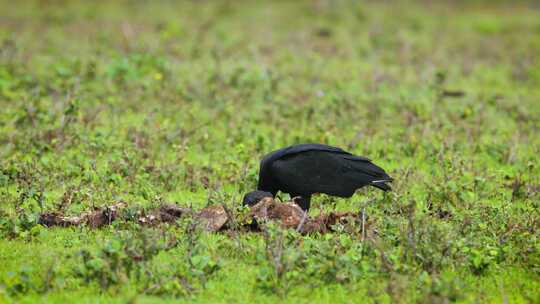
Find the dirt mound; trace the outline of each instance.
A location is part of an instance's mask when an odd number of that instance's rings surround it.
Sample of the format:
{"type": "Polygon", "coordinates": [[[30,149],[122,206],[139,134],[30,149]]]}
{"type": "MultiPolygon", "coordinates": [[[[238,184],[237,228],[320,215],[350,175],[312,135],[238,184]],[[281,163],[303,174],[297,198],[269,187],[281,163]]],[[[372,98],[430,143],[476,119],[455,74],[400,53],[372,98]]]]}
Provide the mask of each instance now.
{"type": "Polygon", "coordinates": [[[343,224],[346,218],[355,218],[357,215],[351,212],[333,212],[326,214],[321,214],[315,217],[309,217],[298,205],[293,202],[278,202],[270,198],[265,198],[257,204],[253,206],[248,214],[248,219],[252,219],[257,223],[272,220],[281,222],[282,226],[286,228],[295,229],[303,234],[310,233],[326,233],[332,231],[332,226],[338,223],[342,223],[343,224]]]}
{"type": "Polygon", "coordinates": [[[203,223],[205,230],[213,232],[218,231],[226,227],[226,225],[229,220],[229,215],[223,205],[214,205],[216,206],[211,206],[203,209],[196,214],[195,218],[199,219],[203,223]]]}
{"type": "Polygon", "coordinates": [[[138,223],[145,225],[154,225],[162,223],[174,223],[178,219],[183,216],[192,213],[192,209],[178,206],[173,204],[166,204],[152,210],[145,216],[140,216],[137,220],[138,223]]]}
{"type": "Polygon", "coordinates": [[[38,222],[40,224],[47,227],[56,226],[63,226],[61,227],[74,226],[87,225],[92,228],[98,228],[105,225],[110,225],[118,216],[118,211],[126,207],[128,203],[122,202],[118,202],[118,203],[108,206],[97,208],[94,211],[82,213],[81,215],[77,216],[68,217],[59,212],[47,212],[40,214],[38,222]]]}
{"type": "MultiPolygon", "coordinates": [[[[255,205],[251,207],[249,211],[240,221],[243,227],[252,230],[259,230],[261,224],[270,221],[277,221],[285,228],[294,229],[303,234],[314,233],[327,233],[333,231],[332,227],[339,223],[344,224],[349,219],[359,218],[357,214],[350,212],[333,212],[312,217],[308,216],[295,202],[279,202],[269,198],[265,198],[255,205]]],[[[215,232],[227,229],[232,216],[223,205],[209,206],[198,211],[173,204],[166,204],[159,207],[142,212],[138,212],[139,216],[135,218],[135,222],[142,225],[157,225],[163,223],[173,223],[185,216],[190,216],[199,221],[204,229],[210,232],[215,232]]],[[[108,225],[117,220],[134,220],[122,216],[122,210],[127,207],[127,203],[121,202],[108,206],[101,207],[89,212],[85,212],[78,216],[66,216],[59,212],[47,212],[40,214],[39,223],[44,226],[49,227],[57,226],[64,227],[85,225],[91,228],[97,228],[108,225]]]]}
{"type": "Polygon", "coordinates": [[[263,222],[269,220],[279,220],[285,228],[297,228],[305,215],[303,210],[299,206],[292,202],[279,203],[271,198],[264,198],[258,203],[252,206],[247,216],[248,219],[252,219],[256,222],[263,222]]]}

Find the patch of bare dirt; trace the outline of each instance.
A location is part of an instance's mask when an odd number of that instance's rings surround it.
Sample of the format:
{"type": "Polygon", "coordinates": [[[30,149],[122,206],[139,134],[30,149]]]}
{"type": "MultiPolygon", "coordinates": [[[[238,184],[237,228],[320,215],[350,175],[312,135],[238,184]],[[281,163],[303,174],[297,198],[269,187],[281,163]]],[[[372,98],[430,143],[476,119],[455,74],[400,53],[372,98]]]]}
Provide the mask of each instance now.
{"type": "Polygon", "coordinates": [[[97,208],[93,211],[89,212],[85,212],[78,216],[64,216],[60,211],[42,213],[39,218],[38,223],[46,227],[57,226],[64,227],[86,225],[92,228],[98,228],[105,225],[110,225],[118,216],[118,211],[126,207],[128,203],[122,202],[118,202],[118,203],[108,206],[97,208]]]}
{"type": "MultiPolygon", "coordinates": [[[[358,214],[351,212],[333,212],[312,217],[308,216],[295,202],[279,202],[270,198],[266,198],[250,208],[250,210],[240,221],[243,227],[250,230],[259,230],[259,225],[269,221],[275,221],[279,223],[285,228],[294,229],[303,234],[332,232],[334,224],[345,224],[352,219],[358,218],[358,214]]],[[[141,225],[158,225],[162,223],[173,223],[185,216],[191,216],[200,222],[205,231],[214,232],[222,231],[230,228],[226,225],[231,221],[231,215],[223,205],[215,205],[204,208],[198,211],[173,204],[166,204],[157,208],[151,209],[136,217],[135,221],[141,225]]],[[[78,226],[87,226],[93,229],[108,225],[114,221],[127,219],[122,217],[121,211],[128,206],[124,201],[115,204],[98,208],[90,212],[85,212],[78,216],[66,216],[60,211],[40,213],[39,223],[44,226],[49,227],[57,226],[61,227],[78,226]]]]}

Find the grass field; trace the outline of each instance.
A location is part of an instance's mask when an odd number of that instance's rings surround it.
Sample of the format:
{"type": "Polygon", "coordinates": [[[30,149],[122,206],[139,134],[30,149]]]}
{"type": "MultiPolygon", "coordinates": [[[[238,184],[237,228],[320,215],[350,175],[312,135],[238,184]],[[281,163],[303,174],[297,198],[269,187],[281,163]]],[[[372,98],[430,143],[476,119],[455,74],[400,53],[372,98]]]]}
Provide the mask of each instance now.
{"type": "Polygon", "coordinates": [[[377,303],[413,302],[424,303],[540,303],[540,6],[534,2],[472,1],[359,2],[353,1],[0,1],[0,302],[103,303],[211,302],[290,303],[336,302],[377,303]],[[333,234],[302,236],[270,224],[265,233],[203,233],[187,218],[174,225],[145,228],[123,221],[95,231],[86,227],[46,228],[37,224],[39,212],[57,210],[71,215],[124,200],[132,212],[167,202],[197,208],[223,203],[239,214],[242,195],[256,187],[259,160],[265,153],[294,143],[324,142],[370,158],[394,176],[393,192],[386,194],[376,189],[361,189],[350,200],[319,196],[313,200],[311,214],[332,210],[364,210],[375,235],[368,241],[353,229],[338,226],[333,234]]]}

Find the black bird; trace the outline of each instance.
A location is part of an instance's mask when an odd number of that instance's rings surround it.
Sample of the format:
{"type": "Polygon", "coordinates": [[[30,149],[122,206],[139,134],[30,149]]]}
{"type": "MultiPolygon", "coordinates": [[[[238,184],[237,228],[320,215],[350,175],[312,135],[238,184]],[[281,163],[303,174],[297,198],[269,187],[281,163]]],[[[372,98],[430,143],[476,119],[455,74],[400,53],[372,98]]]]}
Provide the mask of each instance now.
{"type": "Polygon", "coordinates": [[[255,204],[264,197],[269,196],[275,197],[278,191],[286,192],[292,197],[301,196],[297,202],[303,210],[309,210],[312,193],[323,193],[334,196],[343,197],[351,197],[357,189],[369,185],[387,191],[392,190],[388,184],[392,179],[383,169],[374,164],[367,158],[354,155],[339,148],[320,144],[299,144],[280,149],[266,155],[261,161],[257,191],[249,192],[244,198],[244,204],[251,205],[255,204]]]}

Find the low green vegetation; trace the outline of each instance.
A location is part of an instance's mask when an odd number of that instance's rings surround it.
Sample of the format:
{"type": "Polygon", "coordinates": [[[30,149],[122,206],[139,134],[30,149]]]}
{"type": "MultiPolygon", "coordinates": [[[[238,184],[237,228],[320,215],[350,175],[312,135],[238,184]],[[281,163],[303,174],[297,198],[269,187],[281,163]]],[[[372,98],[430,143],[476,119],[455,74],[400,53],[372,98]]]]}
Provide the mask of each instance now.
{"type": "Polygon", "coordinates": [[[412,302],[540,303],[540,59],[540,8],[533,1],[510,4],[496,1],[393,2],[315,1],[1,1],[0,9],[0,302],[154,303],[163,301],[287,303],[338,302],[379,303],[412,302]],[[269,223],[260,234],[234,229],[226,233],[205,233],[189,218],[151,228],[121,221],[100,229],[82,227],[46,228],[37,223],[41,211],[60,211],[70,216],[124,200],[133,211],[169,203],[200,208],[219,203],[240,214],[242,195],[256,187],[259,159],[266,153],[283,146],[306,142],[327,143],[370,158],[394,177],[393,192],[385,194],[376,189],[362,189],[350,200],[317,195],[312,202],[311,215],[330,210],[363,211],[371,229],[367,236],[358,225],[336,227],[333,234],[303,236],[269,223]]]}

